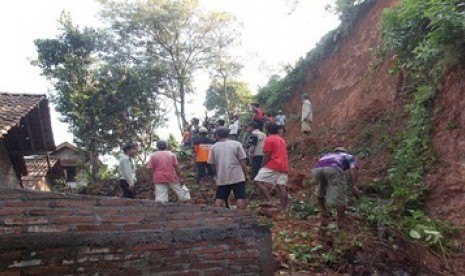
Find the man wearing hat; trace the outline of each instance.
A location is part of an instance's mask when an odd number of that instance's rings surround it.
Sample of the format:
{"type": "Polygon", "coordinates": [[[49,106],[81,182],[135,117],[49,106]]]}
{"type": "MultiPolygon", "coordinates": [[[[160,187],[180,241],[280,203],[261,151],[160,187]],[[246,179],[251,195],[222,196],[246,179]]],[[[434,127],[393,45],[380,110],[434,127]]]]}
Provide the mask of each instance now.
{"type": "Polygon", "coordinates": [[[182,187],[182,176],[178,161],[175,154],[167,149],[167,144],[164,140],[159,140],[156,145],[158,150],[150,156],[147,166],[150,171],[152,179],[152,182],[155,186],[155,202],[165,203],[168,202],[168,188],[171,188],[176,194],[179,201],[186,201],[190,200],[190,195],[189,190],[182,187]]]}
{"type": "Polygon", "coordinates": [[[213,181],[214,177],[214,171],[211,165],[207,163],[208,157],[211,147],[214,143],[214,141],[206,136],[208,134],[208,130],[204,127],[200,127],[199,132],[199,137],[193,140],[193,146],[194,160],[196,164],[197,176],[197,181],[200,186],[201,191],[205,188],[207,181],[207,173],[213,181]]]}
{"type": "Polygon", "coordinates": [[[217,141],[211,148],[208,158],[208,164],[212,164],[216,171],[216,194],[215,207],[221,207],[225,202],[227,207],[228,199],[231,192],[233,192],[236,200],[238,209],[246,209],[246,203],[245,182],[247,178],[246,155],[241,143],[237,141],[228,139],[229,129],[225,127],[220,127],[215,130],[215,134],[217,141]]]}
{"type": "Polygon", "coordinates": [[[348,194],[350,186],[356,191],[356,159],[343,147],[336,147],[333,151],[322,156],[319,159],[315,164],[311,172],[316,184],[316,192],[319,205],[321,209],[323,220],[325,221],[329,215],[327,210],[327,206],[335,207],[337,215],[336,221],[339,228],[343,228],[346,223],[345,213],[348,199],[348,194]]]}

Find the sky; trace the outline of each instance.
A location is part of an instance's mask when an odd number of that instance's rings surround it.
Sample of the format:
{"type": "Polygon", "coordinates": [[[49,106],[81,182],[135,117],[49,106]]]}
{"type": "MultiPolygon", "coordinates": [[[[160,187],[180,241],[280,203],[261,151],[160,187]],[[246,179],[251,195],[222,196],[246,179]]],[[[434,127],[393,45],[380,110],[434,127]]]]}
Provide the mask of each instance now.
{"type": "MultiPolygon", "coordinates": [[[[247,83],[254,94],[259,87],[265,86],[270,76],[275,73],[280,73],[283,65],[294,65],[296,61],[314,47],[323,35],[339,25],[336,16],[324,10],[325,6],[334,2],[333,0],[199,0],[201,6],[206,10],[215,10],[226,11],[234,15],[242,25],[241,44],[233,51],[244,66],[239,80],[247,83]]],[[[0,92],[39,94],[50,94],[53,90],[51,83],[42,76],[39,68],[30,65],[30,61],[38,55],[33,43],[35,39],[54,38],[60,33],[58,20],[62,11],[69,12],[74,23],[80,26],[99,27],[99,22],[96,16],[101,6],[93,0],[4,0],[0,2],[0,35],[1,39],[0,50],[0,92]]],[[[206,90],[210,81],[207,73],[197,73],[194,82],[195,95],[188,97],[187,118],[203,116],[205,109],[203,105],[206,90]]],[[[73,137],[67,130],[67,125],[59,121],[60,116],[51,105],[52,115],[52,127],[57,145],[65,141],[72,142],[73,137]]],[[[167,127],[159,130],[160,137],[165,138],[171,133],[180,141],[180,136],[175,119],[171,116],[167,127]]]]}

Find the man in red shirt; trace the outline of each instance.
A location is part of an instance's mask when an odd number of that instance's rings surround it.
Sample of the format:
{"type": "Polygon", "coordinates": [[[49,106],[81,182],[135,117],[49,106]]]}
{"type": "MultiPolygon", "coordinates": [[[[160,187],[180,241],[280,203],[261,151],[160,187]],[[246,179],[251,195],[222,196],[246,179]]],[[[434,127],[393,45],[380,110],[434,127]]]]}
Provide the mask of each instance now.
{"type": "Polygon", "coordinates": [[[160,140],[157,143],[158,151],[151,155],[147,165],[150,170],[152,178],[152,182],[155,186],[155,201],[158,202],[164,203],[168,202],[168,188],[171,187],[177,195],[179,201],[186,201],[190,200],[190,195],[188,190],[182,187],[182,177],[177,158],[171,151],[167,150],[167,142],[160,140]]]}
{"type": "Polygon", "coordinates": [[[263,129],[264,121],[264,115],[262,109],[261,110],[258,103],[252,103],[251,106],[251,117],[252,121],[257,123],[260,131],[264,130],[263,129]]]}
{"type": "Polygon", "coordinates": [[[273,205],[270,190],[268,185],[273,185],[277,189],[279,196],[282,211],[286,211],[287,207],[287,194],[286,187],[288,179],[288,156],[285,142],[282,137],[278,135],[279,126],[275,122],[271,122],[266,125],[266,129],[268,133],[268,137],[264,140],[263,151],[264,155],[263,162],[263,166],[259,171],[254,180],[255,184],[267,202],[266,205],[273,205]]]}

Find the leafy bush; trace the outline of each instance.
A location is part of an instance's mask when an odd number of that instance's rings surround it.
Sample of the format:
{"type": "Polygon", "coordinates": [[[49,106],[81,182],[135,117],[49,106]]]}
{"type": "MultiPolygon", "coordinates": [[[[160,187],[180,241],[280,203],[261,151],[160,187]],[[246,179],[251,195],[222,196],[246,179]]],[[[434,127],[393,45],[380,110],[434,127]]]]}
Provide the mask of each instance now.
{"type": "Polygon", "coordinates": [[[404,84],[404,95],[407,103],[405,108],[409,116],[406,129],[399,136],[390,162],[389,177],[389,183],[392,188],[391,203],[382,205],[376,204],[376,200],[370,199],[361,202],[361,211],[373,222],[402,230],[407,237],[423,240],[428,245],[438,247],[444,252],[444,234],[450,232],[451,228],[429,218],[422,210],[427,190],[423,177],[426,171],[434,164],[435,156],[430,138],[432,105],[445,72],[449,69],[465,60],[465,54],[463,50],[465,46],[465,6],[463,1],[439,0],[403,0],[395,7],[384,11],[381,25],[384,53],[391,53],[395,58],[395,64],[392,72],[401,72],[406,75],[408,82],[404,84]]]}

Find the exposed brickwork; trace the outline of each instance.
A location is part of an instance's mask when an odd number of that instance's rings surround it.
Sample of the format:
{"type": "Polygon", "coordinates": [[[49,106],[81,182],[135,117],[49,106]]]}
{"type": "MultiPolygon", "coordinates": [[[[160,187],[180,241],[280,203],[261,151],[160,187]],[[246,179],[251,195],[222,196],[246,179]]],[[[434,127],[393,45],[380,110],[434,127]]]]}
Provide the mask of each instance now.
{"type": "Polygon", "coordinates": [[[11,213],[0,211],[0,272],[28,274],[86,274],[103,273],[107,275],[123,274],[130,275],[149,274],[172,275],[272,275],[274,270],[271,251],[271,236],[269,227],[257,225],[255,216],[250,212],[215,208],[207,206],[180,204],[160,204],[147,200],[127,200],[116,198],[108,198],[68,195],[11,189],[1,189],[0,194],[0,210],[7,208],[11,213]]]}

